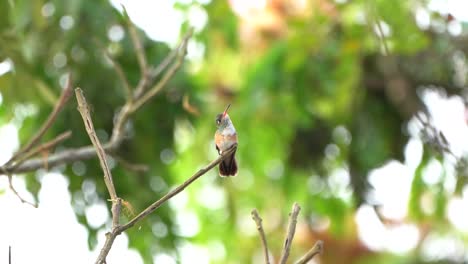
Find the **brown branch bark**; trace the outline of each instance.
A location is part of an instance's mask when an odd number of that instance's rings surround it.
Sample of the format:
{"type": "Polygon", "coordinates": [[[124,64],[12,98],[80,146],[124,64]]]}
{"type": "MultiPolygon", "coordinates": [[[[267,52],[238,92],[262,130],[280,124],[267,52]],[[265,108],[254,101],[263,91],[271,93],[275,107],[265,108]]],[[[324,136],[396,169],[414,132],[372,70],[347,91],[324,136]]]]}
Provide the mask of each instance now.
{"type": "Polygon", "coordinates": [[[295,233],[296,226],[297,222],[297,218],[301,208],[300,207],[297,203],[294,203],[290,215],[289,219],[288,228],[280,260],[279,264],[285,264],[289,256],[292,243],[295,233]]]}
{"type": "Polygon", "coordinates": [[[102,168],[104,173],[104,177],[105,183],[113,203],[117,201],[117,196],[113,182],[112,175],[109,168],[105,151],[98,138],[95,132],[92,120],[90,115],[88,106],[82,90],[76,87],[75,92],[78,104],[78,110],[82,117],[87,132],[95,148],[102,168]]]}
{"type": "MultiPolygon", "coordinates": [[[[152,91],[152,95],[145,98],[143,102],[140,102],[138,106],[135,106],[131,97],[127,97],[127,101],[116,118],[110,141],[102,145],[105,152],[113,152],[119,147],[124,138],[124,129],[126,123],[133,113],[134,113],[148,100],[158,93],[164,87],[180,66],[186,54],[187,43],[191,35],[192,30],[190,30],[182,39],[178,47],[175,48],[177,57],[169,56],[171,58],[176,60],[173,65],[179,65],[176,67],[171,67],[159,82],[148,93],[152,91]]],[[[0,173],[6,175],[12,173],[24,173],[47,167],[51,168],[55,166],[81,160],[89,159],[96,155],[93,145],[65,150],[48,156],[46,160],[39,158],[33,158],[25,160],[19,166],[14,166],[10,162],[0,167],[0,173]]],[[[166,59],[161,63],[166,64],[166,59]]],[[[135,95],[138,93],[135,90],[135,95]]]]}
{"type": "Polygon", "coordinates": [[[262,224],[262,219],[259,215],[257,209],[253,209],[251,213],[252,217],[255,222],[259,233],[263,248],[264,252],[265,263],[268,264],[270,264],[268,249],[266,237],[264,231],[262,224]]]}
{"type": "MultiPolygon", "coordinates": [[[[71,149],[61,151],[61,152],[49,155],[45,162],[43,158],[32,158],[25,161],[20,165],[16,167],[9,165],[5,165],[0,168],[0,172],[3,174],[15,173],[16,174],[29,172],[37,170],[41,168],[46,168],[45,164],[47,164],[49,168],[66,163],[70,163],[75,161],[88,159],[97,156],[93,146],[88,146],[71,149]]],[[[106,144],[103,146],[105,150],[111,149],[110,144],[106,144]]]]}
{"type": "Polygon", "coordinates": [[[132,90],[131,86],[120,64],[117,60],[113,58],[111,54],[103,47],[103,51],[105,56],[110,60],[119,79],[122,83],[127,99],[128,97],[131,101],[133,99],[132,90]]]}
{"type": "Polygon", "coordinates": [[[127,26],[128,32],[129,30],[131,40],[135,50],[135,52],[140,69],[141,73],[141,80],[142,80],[147,78],[148,70],[148,66],[145,53],[141,39],[138,36],[137,31],[135,26],[129,17],[127,12],[125,6],[122,5],[124,15],[127,26]]]}
{"type": "Polygon", "coordinates": [[[47,119],[43,124],[36,134],[31,138],[29,142],[18,151],[13,156],[6,164],[10,165],[18,159],[22,155],[30,150],[38,144],[40,140],[47,131],[52,125],[55,120],[56,120],[57,116],[71,96],[72,94],[71,74],[69,74],[67,81],[66,88],[62,90],[61,96],[55,105],[53,111],[49,115],[47,119]]]}
{"type": "MultiPolygon", "coordinates": [[[[113,234],[116,229],[119,225],[120,212],[121,208],[122,200],[117,195],[113,182],[112,176],[107,160],[107,156],[105,151],[96,134],[92,120],[86,100],[83,94],[83,92],[80,88],[76,88],[75,92],[78,104],[78,110],[81,115],[87,132],[94,147],[100,162],[100,164],[104,174],[104,180],[110,196],[111,197],[112,205],[111,214],[112,212],[112,232],[109,234],[113,234]]],[[[109,251],[116,237],[108,234],[105,245],[101,251],[97,259],[96,263],[104,263],[109,251]]]]}
{"type": "Polygon", "coordinates": [[[302,257],[297,261],[296,260],[295,264],[306,264],[318,254],[321,254],[323,251],[323,241],[320,240],[315,243],[315,244],[311,249],[310,251],[309,251],[302,257]]]}
{"type": "Polygon", "coordinates": [[[134,104],[131,109],[132,112],[139,108],[153,97],[162,90],[162,89],[178,70],[182,64],[187,52],[187,45],[189,39],[193,33],[193,29],[190,29],[186,36],[184,37],[180,47],[178,47],[178,56],[176,56],[176,60],[172,66],[168,69],[159,82],[155,85],[148,91],[139,98],[137,98],[134,104]]]}
{"type": "MultiPolygon", "coordinates": [[[[43,167],[52,167],[64,163],[91,158],[97,154],[104,174],[104,180],[112,202],[112,231],[106,234],[106,241],[95,263],[104,263],[116,237],[124,231],[133,226],[180,192],[218,164],[225,158],[236,150],[236,145],[202,169],[182,184],[152,204],[126,224],[121,226],[119,224],[121,206],[124,201],[118,197],[115,188],[107,161],[106,152],[111,152],[119,147],[124,137],[124,126],[132,114],[164,88],[167,83],[181,66],[187,52],[187,42],[193,32],[192,28],[182,40],[180,44],[176,49],[174,55],[170,54],[156,70],[158,70],[151,75],[155,77],[169,65],[170,60],[174,60],[172,65],[156,85],[140,97],[136,97],[139,87],[133,96],[129,92],[130,87],[128,83],[124,83],[128,96],[125,104],[116,118],[110,141],[103,146],[96,135],[88,107],[83,92],[80,88],[76,88],[75,92],[78,103],[78,110],[82,117],[87,132],[92,142],[92,145],[64,151],[51,155],[45,160],[37,158],[24,160],[19,166],[14,166],[10,162],[0,167],[0,173],[8,175],[15,173],[33,171],[43,167]]],[[[140,89],[144,92],[151,78],[141,41],[137,37],[136,30],[130,20],[128,20],[130,34],[135,47],[135,51],[142,73],[140,82],[142,85],[140,89]]],[[[21,155],[34,147],[45,132],[52,124],[56,116],[70,96],[71,92],[70,78],[66,90],[49,118],[39,132],[21,152],[21,155]]],[[[114,62],[119,79],[125,80],[123,73],[114,62]]],[[[61,138],[51,143],[57,143],[61,138]]]]}
{"type": "Polygon", "coordinates": [[[165,195],[149,206],[144,210],[127,223],[123,225],[114,227],[111,232],[106,234],[106,239],[104,247],[103,247],[96,263],[99,264],[105,263],[106,256],[107,256],[111,248],[116,237],[126,230],[132,227],[137,223],[153,212],[173,197],[182,191],[196,180],[205,174],[217,165],[231,154],[237,149],[237,144],[230,149],[225,152],[216,159],[197,172],[187,180],[183,183],[165,195]]]}
{"type": "Polygon", "coordinates": [[[35,148],[25,153],[19,157],[17,159],[14,165],[13,164],[13,168],[15,168],[19,166],[26,160],[36,155],[41,152],[50,151],[50,149],[64,141],[70,137],[71,137],[72,133],[71,131],[66,131],[53,139],[47,142],[42,144],[35,148]]]}
{"type": "Polygon", "coordinates": [[[17,191],[14,187],[13,185],[11,173],[9,176],[8,174],[9,188],[18,198],[22,203],[25,203],[30,205],[35,208],[39,207],[35,204],[24,199],[17,191]]]}
{"type": "Polygon", "coordinates": [[[136,216],[126,224],[118,228],[118,232],[122,232],[131,227],[148,215],[150,214],[170,199],[185,189],[189,185],[202,176],[225,159],[225,157],[233,153],[237,148],[237,144],[225,152],[215,160],[210,163],[196,173],[183,183],[149,206],[139,214],[136,216]]]}

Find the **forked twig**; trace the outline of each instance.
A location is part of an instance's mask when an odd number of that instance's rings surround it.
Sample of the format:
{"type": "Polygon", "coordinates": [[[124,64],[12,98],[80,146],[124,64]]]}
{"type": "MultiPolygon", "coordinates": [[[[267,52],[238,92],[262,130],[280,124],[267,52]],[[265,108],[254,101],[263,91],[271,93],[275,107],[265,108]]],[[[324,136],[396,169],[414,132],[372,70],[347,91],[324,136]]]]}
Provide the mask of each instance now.
{"type": "Polygon", "coordinates": [[[148,91],[135,101],[132,107],[132,111],[139,108],[158,93],[162,90],[162,89],[178,70],[182,64],[184,59],[187,52],[188,39],[190,38],[193,33],[193,27],[186,35],[181,43],[181,45],[178,49],[178,56],[176,56],[176,60],[173,64],[162,77],[161,80],[148,91]]]}
{"type": "Polygon", "coordinates": [[[39,207],[35,204],[26,200],[23,198],[21,196],[14,187],[12,181],[12,176],[10,173],[8,176],[9,186],[10,190],[17,196],[22,203],[25,203],[30,205],[35,208],[39,207]]]}
{"type": "Polygon", "coordinates": [[[52,125],[56,118],[58,114],[63,108],[71,96],[72,94],[71,74],[68,74],[68,76],[65,89],[63,89],[61,95],[59,99],[55,105],[53,111],[49,115],[47,119],[43,124],[36,134],[31,138],[29,142],[18,151],[13,156],[6,164],[10,164],[18,159],[22,155],[27,152],[38,144],[40,140],[46,132],[52,125]]]}

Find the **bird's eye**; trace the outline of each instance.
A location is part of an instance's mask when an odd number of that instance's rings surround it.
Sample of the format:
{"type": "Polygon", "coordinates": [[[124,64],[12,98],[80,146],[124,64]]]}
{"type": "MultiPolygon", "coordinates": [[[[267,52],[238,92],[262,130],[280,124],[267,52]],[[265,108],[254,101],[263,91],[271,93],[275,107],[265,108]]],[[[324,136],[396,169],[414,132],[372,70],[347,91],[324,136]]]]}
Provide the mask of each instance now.
{"type": "Polygon", "coordinates": [[[217,119],[216,122],[217,125],[219,125],[221,121],[220,119],[217,119]]]}

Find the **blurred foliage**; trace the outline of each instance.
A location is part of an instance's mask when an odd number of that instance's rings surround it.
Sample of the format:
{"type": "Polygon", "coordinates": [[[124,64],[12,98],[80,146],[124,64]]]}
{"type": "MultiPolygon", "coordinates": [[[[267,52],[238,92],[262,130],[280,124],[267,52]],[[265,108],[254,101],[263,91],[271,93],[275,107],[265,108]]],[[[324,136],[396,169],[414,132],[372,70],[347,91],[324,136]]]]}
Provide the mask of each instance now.
{"type": "MultiPolygon", "coordinates": [[[[416,113],[427,110],[418,95],[430,84],[438,85],[449,94],[466,95],[453,76],[454,66],[450,56],[467,48],[463,35],[456,37],[429,27],[423,30],[416,23],[414,10],[426,8],[427,0],[366,1],[294,1],[268,0],[263,8],[251,13],[239,7],[249,1],[231,0],[206,3],[176,3],[176,8],[185,14],[195,7],[203,9],[209,18],[206,26],[195,34],[194,41],[204,46],[204,57],[199,61],[188,61],[160,95],[143,107],[129,123],[126,138],[118,153],[120,158],[130,162],[147,164],[151,169],[146,173],[132,172],[116,160],[112,169],[117,192],[138,212],[217,156],[213,142],[215,115],[231,102],[230,115],[237,129],[240,139],[237,157],[241,169],[235,178],[219,178],[215,169],[189,187],[178,199],[160,208],[137,227],[128,231],[130,246],[136,248],[148,264],[161,251],[177,258],[181,246],[188,242],[207,247],[215,263],[250,263],[260,259],[260,244],[250,217],[250,210],[257,207],[263,217],[271,250],[278,258],[291,203],[297,201],[303,208],[292,255],[297,258],[319,238],[325,241],[325,254],[320,257],[322,263],[437,263],[420,259],[422,238],[415,250],[407,255],[401,256],[369,249],[359,239],[355,222],[356,212],[361,205],[376,205],[368,193],[373,191],[368,178],[369,173],[393,160],[405,161],[404,151],[410,135],[406,126],[416,113]],[[192,108],[201,111],[198,115],[184,107],[184,95],[192,108]],[[386,44],[390,54],[381,55],[386,44]],[[326,223],[324,228],[316,229],[317,223],[326,223]]],[[[141,76],[132,43],[126,31],[122,39],[114,42],[110,36],[112,29],[125,30],[125,21],[122,15],[106,1],[65,1],[0,1],[0,62],[9,59],[15,68],[0,77],[0,92],[4,102],[0,106],[0,125],[11,122],[18,126],[20,142],[26,142],[46,118],[58,97],[67,73],[71,71],[74,84],[82,88],[92,108],[97,135],[105,142],[110,136],[114,114],[125,101],[124,90],[112,66],[104,57],[104,48],[121,64],[131,84],[136,85],[141,76]]],[[[423,235],[430,231],[451,233],[455,232],[446,219],[446,207],[450,197],[457,194],[444,189],[443,179],[436,185],[428,186],[422,177],[430,162],[444,163],[444,153],[424,146],[422,157],[414,171],[406,221],[417,224],[423,235]],[[424,211],[420,202],[427,196],[432,196],[435,210],[431,214],[424,211]]],[[[67,178],[77,219],[89,229],[89,247],[95,247],[97,231],[107,226],[90,226],[84,212],[86,207],[108,199],[97,158],[73,163],[58,168],[67,178]]],[[[66,130],[73,130],[73,137],[56,150],[87,145],[89,141],[72,99],[45,137],[49,139],[66,130]]],[[[149,63],[157,65],[170,50],[166,44],[152,41],[139,31],[149,63]]],[[[42,171],[26,174],[27,187],[35,196],[39,192],[42,171]]],[[[456,165],[458,195],[466,182],[466,164],[461,161],[456,165]]],[[[453,21],[450,17],[431,11],[431,19],[444,28],[453,21]]],[[[191,24],[188,19],[181,28],[185,29],[191,24]]]]}

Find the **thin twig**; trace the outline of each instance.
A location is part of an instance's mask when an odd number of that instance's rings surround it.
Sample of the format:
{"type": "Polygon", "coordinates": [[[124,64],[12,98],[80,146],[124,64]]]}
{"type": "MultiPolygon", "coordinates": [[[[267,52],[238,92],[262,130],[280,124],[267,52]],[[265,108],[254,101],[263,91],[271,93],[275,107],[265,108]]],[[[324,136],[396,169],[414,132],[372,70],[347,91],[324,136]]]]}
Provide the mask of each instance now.
{"type": "Polygon", "coordinates": [[[151,78],[156,78],[167,67],[174,59],[178,53],[178,51],[182,49],[180,48],[187,44],[193,33],[193,29],[190,29],[182,38],[176,46],[166,57],[156,68],[151,70],[151,78]]]}
{"type": "Polygon", "coordinates": [[[98,264],[105,264],[106,262],[106,258],[110,250],[111,249],[117,235],[113,231],[111,232],[106,233],[106,238],[105,243],[102,249],[101,250],[99,255],[95,263],[98,264]]]}
{"type": "Polygon", "coordinates": [[[167,71],[163,76],[159,82],[155,85],[147,92],[140,98],[137,99],[131,109],[132,112],[139,108],[149,100],[153,97],[165,87],[167,83],[181,66],[187,52],[187,48],[188,40],[193,33],[193,29],[191,29],[187,34],[185,41],[182,42],[182,46],[180,47],[178,55],[174,63],[167,71]]]}
{"type": "Polygon", "coordinates": [[[107,237],[105,245],[101,251],[97,259],[96,263],[105,263],[105,260],[115,238],[115,235],[113,235],[119,226],[120,213],[121,209],[122,199],[118,197],[113,183],[112,176],[110,169],[107,162],[107,156],[104,149],[101,144],[95,132],[94,126],[90,115],[88,106],[82,90],[76,87],[75,92],[78,103],[78,110],[82,116],[85,127],[88,134],[94,146],[99,159],[101,167],[104,173],[104,180],[110,196],[112,203],[112,232],[107,234],[106,237],[107,237]]]}
{"type": "Polygon", "coordinates": [[[139,214],[127,223],[123,225],[113,228],[112,231],[106,234],[106,240],[104,245],[96,262],[98,264],[106,263],[104,262],[111,248],[116,237],[126,230],[132,227],[137,223],[144,219],[145,217],[153,212],[162,205],[176,195],[182,191],[196,180],[205,174],[217,165],[231,154],[237,149],[237,144],[230,149],[225,152],[221,155],[215,160],[210,163],[196,173],[183,183],[171,191],[149,206],[139,214]]]}
{"type": "Polygon", "coordinates": [[[6,164],[10,164],[15,161],[18,157],[27,152],[32,148],[37,145],[40,140],[45,133],[51,126],[55,120],[59,112],[61,111],[72,94],[71,73],[69,73],[68,76],[65,89],[63,89],[60,97],[55,106],[53,110],[48,117],[36,134],[32,137],[28,143],[17,152],[13,156],[6,164]]]}
{"type": "MultiPolygon", "coordinates": [[[[32,158],[25,161],[22,164],[15,167],[11,165],[3,165],[0,169],[0,173],[6,175],[9,173],[14,173],[16,174],[34,171],[41,168],[44,168],[46,163],[49,168],[51,168],[55,166],[67,163],[89,159],[96,156],[96,154],[93,145],[87,146],[65,150],[49,155],[45,164],[44,158],[32,158]]],[[[114,147],[110,145],[105,143],[104,148],[106,151],[114,147]]]]}
{"type": "Polygon", "coordinates": [[[102,146],[96,134],[92,121],[87,103],[82,90],[76,87],[75,92],[78,104],[78,110],[82,116],[85,127],[88,134],[91,140],[93,145],[95,148],[100,161],[100,164],[103,170],[105,183],[111,198],[113,202],[116,202],[118,198],[115,189],[113,182],[112,176],[108,165],[105,151],[102,146]]]}
{"type": "Polygon", "coordinates": [[[319,240],[314,245],[306,254],[297,261],[296,260],[295,264],[305,264],[312,259],[318,254],[321,254],[323,251],[323,241],[319,240]]]}
{"type": "Polygon", "coordinates": [[[257,209],[253,209],[251,213],[252,217],[252,218],[255,222],[260,236],[264,251],[265,262],[266,264],[270,264],[268,249],[266,237],[264,231],[262,224],[262,219],[259,215],[257,209]]]}
{"type": "Polygon", "coordinates": [[[12,264],[11,253],[11,245],[9,245],[9,259],[8,257],[9,261],[9,264],[12,264]]]}
{"type": "Polygon", "coordinates": [[[66,131],[53,139],[47,142],[42,144],[26,153],[20,157],[18,158],[13,167],[14,168],[18,167],[19,166],[26,160],[32,157],[41,152],[48,151],[55,146],[60,143],[67,139],[72,135],[72,131],[66,131]]]}
{"type": "Polygon", "coordinates": [[[120,214],[121,210],[122,200],[121,198],[117,198],[114,202],[114,199],[112,202],[112,206],[111,210],[112,214],[112,228],[114,229],[118,227],[119,225],[120,214]]]}
{"type": "Polygon", "coordinates": [[[12,176],[10,173],[8,176],[9,186],[10,190],[17,196],[22,203],[25,203],[30,205],[36,208],[38,207],[37,204],[32,203],[22,198],[15,188],[14,187],[12,181],[12,176]]]}
{"type": "Polygon", "coordinates": [[[163,60],[156,68],[151,68],[149,71],[149,75],[143,76],[146,78],[142,78],[138,84],[134,94],[134,98],[140,98],[143,93],[145,92],[148,87],[176,58],[182,48],[187,45],[188,41],[193,33],[193,29],[190,29],[182,38],[176,46],[163,60]]]}
{"type": "Polygon", "coordinates": [[[144,173],[148,171],[149,170],[149,166],[145,164],[135,164],[129,161],[128,161],[117,155],[112,155],[113,158],[126,169],[137,173],[144,173]]]}
{"type": "Polygon", "coordinates": [[[148,66],[145,53],[141,39],[138,36],[137,31],[135,26],[129,17],[126,8],[122,4],[123,12],[127,26],[135,51],[140,69],[141,73],[141,79],[146,79],[148,74],[148,66]]]}
{"type": "Polygon", "coordinates": [[[126,96],[127,100],[133,100],[132,89],[130,84],[120,64],[107,50],[108,49],[103,48],[104,53],[107,58],[111,61],[115,71],[116,72],[118,77],[122,83],[126,96]]]}
{"type": "MultiPolygon", "coordinates": [[[[62,164],[87,159],[94,157],[96,154],[93,145],[81,147],[72,149],[68,149],[48,156],[46,162],[41,158],[33,158],[25,161],[16,167],[15,168],[11,162],[0,167],[0,174],[19,173],[34,171],[45,166],[52,167],[62,164]]],[[[113,152],[119,147],[124,138],[124,131],[125,125],[131,115],[139,109],[144,102],[135,107],[131,100],[127,100],[117,116],[112,133],[111,140],[107,143],[103,145],[104,151],[113,152]]],[[[186,53],[186,48],[188,40],[191,35],[191,30],[182,38],[181,46],[176,48],[176,52],[179,56],[176,59],[181,63],[186,53]]],[[[164,76],[159,83],[155,85],[156,91],[151,97],[162,89],[177,69],[173,67],[170,69],[171,73],[164,76]]],[[[145,102],[150,99],[149,98],[144,100],[145,102]]]]}
{"type": "Polygon", "coordinates": [[[297,203],[294,203],[290,214],[287,233],[286,236],[279,264],[285,264],[289,256],[293,238],[294,238],[297,221],[297,218],[301,208],[300,207],[297,203]]]}
{"type": "Polygon", "coordinates": [[[189,185],[217,165],[237,149],[237,145],[235,145],[205,167],[201,169],[182,184],[171,191],[149,206],[126,224],[119,227],[117,231],[122,232],[133,226],[138,222],[158,208],[163,204],[176,195],[182,191],[189,185]]]}

